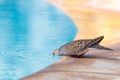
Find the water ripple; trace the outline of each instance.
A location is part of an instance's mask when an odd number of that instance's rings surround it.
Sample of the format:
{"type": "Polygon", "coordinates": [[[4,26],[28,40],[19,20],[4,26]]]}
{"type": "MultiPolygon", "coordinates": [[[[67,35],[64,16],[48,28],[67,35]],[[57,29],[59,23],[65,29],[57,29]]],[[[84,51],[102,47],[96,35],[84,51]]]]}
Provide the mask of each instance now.
{"type": "Polygon", "coordinates": [[[52,52],[55,48],[59,47],[65,43],[73,40],[76,34],[77,30],[74,24],[71,19],[62,12],[62,11],[55,7],[45,2],[43,1],[45,0],[5,0],[1,3],[0,4],[0,80],[18,80],[18,79],[28,75],[30,75],[38,71],[51,64],[61,57],[55,56],[57,57],[53,57],[52,52]]]}

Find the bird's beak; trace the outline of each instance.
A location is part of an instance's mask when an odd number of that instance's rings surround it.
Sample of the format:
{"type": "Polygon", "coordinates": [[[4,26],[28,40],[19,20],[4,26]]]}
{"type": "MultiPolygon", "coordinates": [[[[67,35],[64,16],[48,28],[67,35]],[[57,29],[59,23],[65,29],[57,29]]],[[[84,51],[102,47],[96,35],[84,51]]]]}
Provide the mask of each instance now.
{"type": "Polygon", "coordinates": [[[53,56],[55,56],[55,53],[53,51],[53,56]]]}

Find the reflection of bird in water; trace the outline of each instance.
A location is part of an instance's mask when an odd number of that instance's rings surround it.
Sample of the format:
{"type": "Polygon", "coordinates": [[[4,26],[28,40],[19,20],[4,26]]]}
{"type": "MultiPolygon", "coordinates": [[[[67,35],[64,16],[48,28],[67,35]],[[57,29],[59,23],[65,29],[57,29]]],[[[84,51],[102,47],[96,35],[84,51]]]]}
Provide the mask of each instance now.
{"type": "Polygon", "coordinates": [[[89,49],[89,48],[93,48],[103,50],[112,50],[112,49],[99,45],[99,44],[104,37],[105,36],[102,36],[98,37],[94,39],[84,39],[78,40],[71,42],[68,43],[53,51],[53,55],[68,56],[73,56],[78,57],[83,55],[90,50],[89,49]]]}

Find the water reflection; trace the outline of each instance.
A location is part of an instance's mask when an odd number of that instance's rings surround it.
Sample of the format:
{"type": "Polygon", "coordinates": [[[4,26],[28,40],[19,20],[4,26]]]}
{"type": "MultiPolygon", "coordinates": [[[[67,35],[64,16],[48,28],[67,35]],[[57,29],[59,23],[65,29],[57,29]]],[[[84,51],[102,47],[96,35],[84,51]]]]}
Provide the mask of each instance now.
{"type": "Polygon", "coordinates": [[[42,0],[2,0],[0,4],[0,51],[0,80],[15,80],[38,71],[42,69],[55,61],[61,57],[53,57],[52,54],[52,50],[67,42],[68,42],[74,39],[76,32],[77,31],[75,26],[71,20],[61,11],[53,6],[47,3],[42,0]]]}

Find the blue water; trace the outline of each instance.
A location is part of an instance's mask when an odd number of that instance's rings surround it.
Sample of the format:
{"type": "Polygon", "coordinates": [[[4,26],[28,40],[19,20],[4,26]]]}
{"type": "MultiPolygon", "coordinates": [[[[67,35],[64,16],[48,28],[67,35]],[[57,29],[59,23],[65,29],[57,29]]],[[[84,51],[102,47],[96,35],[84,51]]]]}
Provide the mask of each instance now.
{"type": "Polygon", "coordinates": [[[0,0],[0,80],[17,80],[25,76],[30,75],[42,69],[51,64],[60,58],[62,58],[57,56],[55,57],[52,56],[52,50],[58,47],[59,47],[65,43],[73,40],[76,34],[77,30],[74,24],[70,18],[59,9],[42,0],[0,0]]]}

